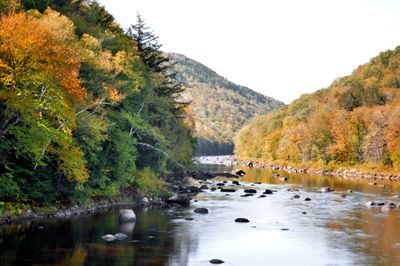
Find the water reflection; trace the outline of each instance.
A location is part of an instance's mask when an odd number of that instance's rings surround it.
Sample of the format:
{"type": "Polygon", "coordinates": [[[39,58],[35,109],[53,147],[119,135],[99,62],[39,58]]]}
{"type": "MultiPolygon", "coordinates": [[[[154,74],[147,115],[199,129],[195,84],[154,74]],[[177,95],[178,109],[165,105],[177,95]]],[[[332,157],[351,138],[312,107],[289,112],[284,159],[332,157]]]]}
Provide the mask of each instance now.
{"type": "MultiPolygon", "coordinates": [[[[239,190],[234,193],[208,192],[199,194],[189,208],[135,210],[137,217],[137,223],[118,224],[117,214],[119,210],[112,210],[89,217],[72,219],[66,221],[52,220],[0,227],[0,265],[56,264],[61,265],[208,265],[209,260],[215,258],[224,260],[227,265],[400,265],[400,210],[396,209],[388,213],[383,213],[378,209],[365,208],[365,202],[369,200],[391,200],[397,203],[400,199],[393,199],[389,197],[400,193],[400,184],[396,182],[378,181],[378,185],[370,185],[370,181],[274,172],[267,169],[245,169],[247,174],[239,180],[244,186],[232,186],[239,190]],[[129,236],[126,240],[106,244],[100,237],[105,234],[114,234],[121,231],[129,236]],[[245,187],[257,189],[258,193],[251,197],[240,197],[245,187]],[[209,209],[209,214],[203,215],[192,212],[195,207],[204,207],[209,209]],[[236,217],[246,217],[251,221],[247,224],[240,224],[233,222],[236,217]],[[263,198],[257,198],[266,188],[278,191],[263,198]],[[336,189],[336,192],[318,193],[319,188],[327,186],[336,189]],[[346,192],[347,197],[342,197],[337,191],[346,192]],[[300,191],[288,191],[288,188],[298,188],[300,191]],[[288,177],[287,182],[280,180],[280,177],[288,177]],[[300,195],[299,199],[292,198],[295,194],[300,195]],[[312,201],[304,201],[304,197],[309,197],[312,201]],[[189,216],[195,220],[186,220],[189,216]],[[354,193],[347,193],[349,189],[354,193]]],[[[230,171],[225,167],[220,167],[217,171],[230,171]]],[[[221,179],[230,183],[231,179],[221,179]]],[[[213,180],[214,184],[220,180],[213,180]]],[[[210,171],[212,166],[207,166],[210,171]]]]}

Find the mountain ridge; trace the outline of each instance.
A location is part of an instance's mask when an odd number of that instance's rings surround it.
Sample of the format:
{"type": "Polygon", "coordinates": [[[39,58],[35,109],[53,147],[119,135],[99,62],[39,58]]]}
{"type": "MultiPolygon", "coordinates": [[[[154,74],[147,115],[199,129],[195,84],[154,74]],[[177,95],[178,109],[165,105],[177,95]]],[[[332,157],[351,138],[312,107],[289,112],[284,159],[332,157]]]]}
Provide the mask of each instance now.
{"type": "Polygon", "coordinates": [[[207,155],[232,154],[233,150],[233,137],[238,130],[244,125],[248,123],[253,117],[270,112],[285,104],[273,98],[254,91],[247,87],[232,82],[221,76],[215,71],[205,65],[182,54],[172,53],[166,54],[175,62],[176,78],[187,90],[182,97],[184,101],[190,101],[192,110],[195,114],[196,134],[199,139],[198,154],[207,155]]]}

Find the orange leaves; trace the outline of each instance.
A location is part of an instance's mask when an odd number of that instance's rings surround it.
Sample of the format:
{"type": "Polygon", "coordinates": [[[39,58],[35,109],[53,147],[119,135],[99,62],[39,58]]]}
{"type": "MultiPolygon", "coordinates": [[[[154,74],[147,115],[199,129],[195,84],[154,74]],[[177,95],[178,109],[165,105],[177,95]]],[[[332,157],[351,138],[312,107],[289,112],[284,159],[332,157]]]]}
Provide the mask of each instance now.
{"type": "Polygon", "coordinates": [[[2,59],[2,64],[11,69],[9,74],[14,81],[18,83],[20,79],[30,75],[35,75],[36,78],[41,77],[36,82],[47,83],[59,83],[64,91],[72,97],[72,99],[82,102],[86,97],[86,93],[85,89],[81,87],[78,77],[78,73],[80,64],[78,53],[73,45],[74,37],[73,27],[70,21],[66,17],[60,16],[56,11],[48,10],[44,16],[38,18],[21,13],[16,13],[12,12],[0,18],[0,38],[2,41],[0,45],[0,56],[2,59]],[[39,72],[39,76],[34,74],[39,72]]]}

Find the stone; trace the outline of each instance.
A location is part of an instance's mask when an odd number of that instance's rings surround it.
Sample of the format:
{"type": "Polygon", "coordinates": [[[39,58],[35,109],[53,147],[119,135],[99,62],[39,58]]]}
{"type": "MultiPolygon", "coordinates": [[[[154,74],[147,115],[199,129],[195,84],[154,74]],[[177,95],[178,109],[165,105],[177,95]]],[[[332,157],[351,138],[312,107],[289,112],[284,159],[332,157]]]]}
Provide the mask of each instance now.
{"type": "Polygon", "coordinates": [[[248,194],[241,195],[241,197],[247,197],[254,196],[254,194],[250,193],[246,193],[248,194]]]}
{"type": "Polygon", "coordinates": [[[246,218],[237,218],[236,217],[235,222],[240,223],[246,223],[251,222],[246,218]]]}
{"type": "Polygon", "coordinates": [[[119,217],[119,222],[132,222],[136,221],[136,216],[133,210],[131,209],[121,209],[120,211],[119,209],[119,214],[118,219],[119,217]]]}
{"type": "Polygon", "coordinates": [[[247,193],[256,193],[258,192],[254,189],[245,189],[244,192],[247,193]]]}
{"type": "Polygon", "coordinates": [[[113,236],[115,236],[117,240],[122,240],[128,237],[126,234],[122,233],[118,233],[113,236]]]}
{"type": "Polygon", "coordinates": [[[246,173],[244,170],[240,169],[236,170],[233,170],[232,173],[233,174],[240,176],[244,176],[246,173]]]}
{"type": "Polygon", "coordinates": [[[302,212],[303,215],[306,215],[308,213],[306,212],[302,212]]]}
{"type": "Polygon", "coordinates": [[[239,181],[232,181],[232,184],[235,185],[240,185],[239,181]]]}
{"type": "Polygon", "coordinates": [[[324,187],[319,190],[319,191],[323,193],[331,192],[335,191],[335,190],[328,187],[324,187]]]}
{"type": "Polygon", "coordinates": [[[265,195],[261,195],[257,198],[265,198],[267,196],[265,195]]]}
{"type": "Polygon", "coordinates": [[[273,191],[271,190],[267,189],[262,193],[265,194],[273,194],[273,191]]]}
{"type": "Polygon", "coordinates": [[[220,186],[225,186],[225,183],[218,183],[215,185],[220,186]]]}
{"type": "Polygon", "coordinates": [[[183,206],[189,206],[190,204],[190,197],[189,197],[186,195],[176,195],[175,193],[175,195],[164,201],[169,204],[177,204],[183,206]]]}
{"type": "Polygon", "coordinates": [[[217,259],[211,259],[209,262],[212,264],[222,264],[225,262],[223,260],[217,259]]]}
{"type": "Polygon", "coordinates": [[[145,205],[149,205],[149,199],[146,197],[144,197],[141,201],[142,204],[145,205]]]}
{"type": "Polygon", "coordinates": [[[295,199],[299,199],[300,197],[300,195],[297,195],[297,194],[292,197],[295,199]]]}
{"type": "Polygon", "coordinates": [[[101,238],[106,241],[108,242],[112,242],[118,239],[117,238],[116,236],[111,234],[106,234],[108,235],[103,235],[101,238]]]}
{"type": "Polygon", "coordinates": [[[194,209],[195,214],[196,213],[203,214],[208,214],[209,213],[208,209],[204,208],[198,208],[194,209]]]}
{"type": "Polygon", "coordinates": [[[284,181],[288,181],[288,178],[286,177],[281,177],[283,178],[279,178],[279,180],[284,181]]]}
{"type": "Polygon", "coordinates": [[[219,191],[224,192],[236,192],[236,190],[235,189],[227,188],[221,188],[221,190],[219,191]]]}
{"type": "Polygon", "coordinates": [[[303,200],[306,201],[310,201],[312,200],[308,197],[307,197],[303,200]]]}
{"type": "Polygon", "coordinates": [[[200,189],[204,189],[205,190],[210,188],[206,185],[202,185],[200,188],[200,189]]]}
{"type": "Polygon", "coordinates": [[[214,187],[210,189],[210,191],[214,191],[218,189],[214,187]]]}
{"type": "Polygon", "coordinates": [[[253,162],[248,162],[246,165],[250,168],[252,168],[254,166],[253,162]]]}
{"type": "Polygon", "coordinates": [[[284,231],[288,231],[290,229],[286,228],[282,228],[279,230],[284,231]]]}
{"type": "Polygon", "coordinates": [[[194,218],[188,217],[189,218],[185,218],[185,220],[190,221],[194,220],[194,218]]]}

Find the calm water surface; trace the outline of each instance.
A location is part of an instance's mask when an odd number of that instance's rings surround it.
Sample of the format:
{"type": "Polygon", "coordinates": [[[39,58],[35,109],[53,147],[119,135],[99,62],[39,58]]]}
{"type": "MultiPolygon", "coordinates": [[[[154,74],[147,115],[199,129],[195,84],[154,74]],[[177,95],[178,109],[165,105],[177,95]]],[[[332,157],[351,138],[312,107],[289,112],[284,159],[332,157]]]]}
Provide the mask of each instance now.
{"type": "Polygon", "coordinates": [[[198,195],[189,208],[145,209],[137,210],[137,223],[119,225],[117,219],[118,210],[114,209],[88,217],[65,220],[37,221],[25,224],[0,227],[0,265],[199,265],[209,265],[208,260],[215,258],[224,260],[227,265],[400,265],[400,209],[396,209],[387,214],[364,206],[368,200],[390,200],[398,204],[400,199],[390,197],[400,194],[400,183],[380,182],[376,185],[369,185],[369,181],[362,181],[339,178],[280,173],[289,179],[286,183],[272,176],[272,171],[264,169],[248,169],[248,174],[239,180],[243,186],[237,187],[238,191],[234,193],[224,193],[207,191],[198,195]],[[100,238],[105,234],[114,233],[125,232],[129,237],[122,241],[107,243],[100,238]],[[254,197],[242,197],[244,188],[255,188],[258,192],[254,197]],[[209,214],[204,215],[193,213],[195,207],[204,207],[209,209],[209,214]],[[264,198],[257,198],[266,188],[278,191],[264,198]],[[319,193],[318,188],[327,186],[337,189],[332,193],[319,193]],[[233,222],[238,217],[248,218],[251,223],[241,224],[233,222]],[[341,197],[339,191],[354,190],[346,198],[341,197]],[[286,191],[289,188],[298,188],[299,192],[286,191]],[[294,194],[300,195],[300,199],[291,199],[294,194]],[[304,197],[309,197],[312,201],[304,201],[304,197]],[[184,219],[189,217],[194,218],[191,222],[184,219]]]}

